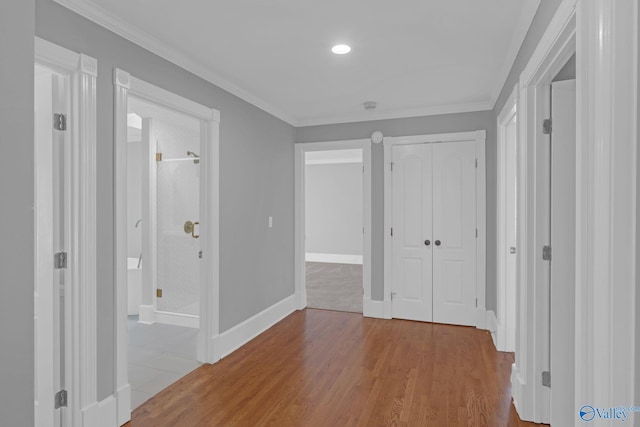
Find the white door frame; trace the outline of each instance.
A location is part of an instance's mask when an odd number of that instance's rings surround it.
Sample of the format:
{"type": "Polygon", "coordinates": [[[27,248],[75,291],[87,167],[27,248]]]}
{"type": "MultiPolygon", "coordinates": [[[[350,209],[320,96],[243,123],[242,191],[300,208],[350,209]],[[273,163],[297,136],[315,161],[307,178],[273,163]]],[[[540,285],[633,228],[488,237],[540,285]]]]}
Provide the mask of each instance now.
{"type": "MultiPolygon", "coordinates": [[[[542,247],[549,244],[550,230],[550,154],[549,135],[543,133],[542,121],[550,116],[550,87],[552,80],[576,51],[575,36],[575,0],[562,2],[519,79],[520,97],[518,107],[518,154],[519,158],[518,171],[518,248],[519,254],[517,300],[517,333],[515,357],[511,379],[514,404],[521,418],[539,423],[550,423],[550,389],[542,385],[542,371],[549,371],[549,325],[549,296],[550,263],[542,259],[542,247]]],[[[572,402],[562,402],[562,396],[554,396],[559,404],[572,405],[572,402]]]]}
{"type": "Polygon", "coordinates": [[[305,217],[305,156],[306,152],[348,149],[362,149],[364,173],[363,182],[363,226],[364,230],[363,241],[363,316],[377,317],[375,309],[372,305],[371,298],[371,237],[372,233],[371,222],[371,139],[366,139],[304,143],[296,143],[294,151],[295,177],[295,241],[294,245],[295,281],[295,303],[298,310],[304,309],[307,305],[305,269],[305,217]]]}
{"type": "Polygon", "coordinates": [[[486,192],[486,174],[485,149],[486,131],[480,130],[478,131],[394,137],[384,137],[384,155],[383,159],[384,169],[384,294],[383,304],[384,310],[383,317],[390,319],[392,315],[391,304],[391,295],[393,275],[392,270],[392,239],[390,231],[393,225],[392,210],[392,155],[391,150],[393,145],[410,144],[439,143],[469,141],[477,142],[476,150],[478,163],[476,185],[476,213],[478,232],[476,251],[476,286],[477,292],[476,327],[485,329],[486,325],[486,192]]]}
{"type": "MultiPolygon", "coordinates": [[[[96,93],[97,61],[89,56],[76,53],[37,37],[35,41],[35,62],[70,76],[71,110],[67,123],[70,134],[70,151],[66,158],[69,189],[67,208],[67,254],[68,265],[65,281],[65,372],[65,386],[68,392],[68,407],[65,417],[68,426],[78,426],[99,425],[94,422],[99,412],[97,400],[97,388],[96,247],[96,93]]],[[[38,319],[36,339],[51,340],[54,325],[46,323],[48,319],[38,319]]],[[[45,386],[53,375],[53,365],[39,364],[41,368],[47,366],[52,370],[37,369],[38,388],[45,386]]],[[[51,406],[53,415],[53,396],[42,396],[37,389],[38,404],[51,406]]],[[[37,300],[39,306],[48,305],[53,306],[52,293],[48,293],[37,300]]],[[[53,420],[38,418],[38,424],[44,426],[53,425],[53,420]]],[[[38,351],[35,358],[50,357],[51,353],[38,351]]],[[[47,209],[35,202],[35,218],[41,208],[47,209]]],[[[36,232],[36,249],[40,244],[36,232]]],[[[36,195],[45,190],[36,188],[36,195]]]]}
{"type": "MultiPolygon", "coordinates": [[[[509,311],[508,306],[515,307],[516,303],[515,288],[515,283],[512,296],[507,290],[507,267],[505,260],[508,248],[505,226],[505,216],[507,200],[505,182],[511,177],[507,177],[507,151],[506,146],[507,142],[507,126],[517,115],[518,91],[517,83],[497,119],[497,254],[496,260],[497,266],[497,290],[496,313],[497,323],[496,346],[499,351],[516,351],[508,344],[514,340],[507,337],[516,337],[516,320],[509,311]]],[[[516,249],[516,266],[518,263],[519,251],[516,249]]],[[[518,237],[516,237],[516,248],[519,246],[518,237]]],[[[517,140],[515,142],[517,151],[517,140]]]]}
{"type": "Polygon", "coordinates": [[[201,200],[205,213],[201,231],[203,256],[203,274],[201,278],[200,319],[200,331],[198,337],[198,361],[212,363],[218,360],[214,346],[214,340],[219,334],[219,139],[220,112],[192,101],[139,79],[120,69],[114,69],[113,79],[115,95],[114,119],[115,155],[115,210],[116,232],[116,255],[115,259],[116,281],[116,391],[118,406],[118,422],[120,426],[130,419],[131,392],[127,372],[127,172],[127,128],[128,94],[191,116],[201,120],[201,157],[206,160],[203,162],[201,195],[206,194],[201,200]]]}

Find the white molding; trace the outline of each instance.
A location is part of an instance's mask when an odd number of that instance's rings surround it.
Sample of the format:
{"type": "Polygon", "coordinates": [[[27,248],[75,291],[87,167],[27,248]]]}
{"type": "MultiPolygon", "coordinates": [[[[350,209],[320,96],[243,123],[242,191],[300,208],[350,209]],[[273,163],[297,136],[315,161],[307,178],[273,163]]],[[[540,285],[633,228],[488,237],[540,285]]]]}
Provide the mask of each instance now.
{"type": "Polygon", "coordinates": [[[156,310],[154,315],[154,319],[156,323],[160,323],[165,324],[185,327],[199,329],[200,325],[200,321],[199,316],[187,314],[168,312],[156,310]]]}
{"type": "Polygon", "coordinates": [[[126,385],[116,390],[115,394],[117,410],[117,426],[121,426],[131,419],[131,388],[129,384],[126,385]]]}
{"type": "Polygon", "coordinates": [[[322,159],[306,160],[305,163],[306,166],[313,165],[342,164],[359,164],[364,163],[362,159],[358,157],[354,157],[350,158],[344,157],[346,158],[334,159],[322,159]]]}
{"type": "Polygon", "coordinates": [[[361,139],[320,142],[296,143],[294,148],[295,188],[294,206],[295,214],[294,232],[295,236],[294,245],[294,273],[296,309],[306,308],[305,265],[306,253],[304,240],[305,232],[305,153],[315,151],[325,151],[341,149],[362,149],[364,173],[363,182],[363,227],[365,231],[363,238],[363,253],[362,257],[363,273],[363,286],[364,290],[363,301],[371,297],[371,255],[372,251],[371,244],[372,229],[371,204],[371,180],[372,176],[371,151],[371,138],[361,139]]]}
{"type": "MultiPolygon", "coordinates": [[[[507,299],[505,254],[507,254],[506,234],[505,230],[506,192],[505,182],[509,177],[505,177],[507,168],[506,147],[506,133],[508,124],[515,119],[517,124],[517,109],[519,86],[517,82],[497,119],[497,187],[496,208],[497,216],[496,221],[497,229],[496,278],[497,298],[496,305],[498,329],[495,334],[497,338],[497,347],[502,351],[515,351],[515,348],[509,348],[507,336],[513,337],[516,333],[515,329],[516,319],[510,317],[507,308],[511,303],[515,308],[515,294],[512,301],[507,299]]],[[[519,257],[518,249],[515,254],[517,266],[519,257]]],[[[516,150],[518,135],[516,129],[516,150]]]]}
{"type": "Polygon", "coordinates": [[[497,351],[506,351],[503,349],[499,348],[498,343],[497,337],[497,333],[499,328],[498,319],[497,321],[496,313],[492,310],[486,310],[486,329],[491,333],[491,337],[495,347],[497,351]]]}
{"type": "MultiPolygon", "coordinates": [[[[519,78],[518,129],[518,219],[517,246],[519,255],[518,264],[516,323],[516,359],[512,373],[514,399],[521,419],[541,423],[550,423],[550,388],[541,385],[541,372],[549,370],[549,263],[541,259],[540,252],[543,246],[549,244],[549,205],[550,201],[549,186],[549,136],[542,133],[540,121],[550,115],[550,82],[575,51],[575,14],[576,0],[563,0],[519,78]]],[[[555,402],[562,402],[561,397],[554,397],[555,402]]]]}
{"type": "Polygon", "coordinates": [[[83,412],[97,402],[97,327],[96,306],[97,302],[96,233],[96,152],[97,141],[96,88],[97,60],[83,54],[78,54],[36,37],[34,41],[35,47],[35,61],[53,68],[70,76],[71,90],[70,150],[65,160],[69,169],[67,177],[69,187],[68,218],[66,222],[68,245],[67,249],[69,262],[68,281],[65,286],[65,300],[68,308],[65,312],[65,359],[66,383],[70,398],[67,416],[72,426],[81,426],[83,412]]]}
{"type": "Polygon", "coordinates": [[[478,237],[476,243],[476,291],[478,302],[475,315],[475,326],[484,329],[486,320],[486,182],[486,165],[485,152],[486,134],[485,130],[439,134],[390,137],[385,137],[383,142],[384,146],[383,162],[384,172],[384,287],[383,297],[385,318],[392,318],[391,290],[393,277],[392,268],[392,248],[393,244],[390,231],[393,224],[392,209],[392,181],[391,168],[392,146],[397,145],[472,141],[476,142],[476,156],[478,160],[478,166],[476,176],[476,217],[478,232],[478,237]]]}
{"type": "Polygon", "coordinates": [[[340,115],[312,118],[301,118],[289,123],[294,126],[300,127],[359,122],[398,119],[430,116],[483,111],[489,111],[493,109],[493,102],[475,102],[477,103],[454,104],[435,106],[429,106],[417,108],[399,108],[392,111],[384,112],[365,112],[349,115],[340,115]]]}
{"type": "Polygon", "coordinates": [[[296,295],[292,295],[280,301],[248,319],[213,338],[214,348],[214,362],[222,358],[227,356],[265,331],[292,313],[296,310],[296,295]]]}
{"type": "Polygon", "coordinates": [[[385,317],[384,305],[384,301],[373,300],[370,298],[364,298],[363,303],[363,316],[366,317],[388,319],[388,317],[385,317]]]}
{"type": "Polygon", "coordinates": [[[287,113],[263,100],[257,96],[243,89],[212,71],[207,67],[189,57],[178,49],[172,49],[156,38],[127,23],[94,3],[81,0],[53,0],[57,3],[93,22],[132,42],[170,62],[219,87],[272,115],[292,125],[296,125],[296,121],[287,113]]]}
{"type": "Polygon", "coordinates": [[[516,31],[512,38],[503,64],[500,70],[496,74],[495,82],[493,88],[490,99],[492,105],[495,109],[495,104],[505,85],[510,72],[515,62],[517,56],[529,30],[541,2],[541,0],[530,1],[522,2],[523,6],[516,26],[516,31]]]}
{"type": "Polygon", "coordinates": [[[311,253],[307,252],[305,255],[305,261],[310,262],[328,263],[347,264],[363,264],[363,255],[339,254],[317,253],[311,253]]]}
{"type": "Polygon", "coordinates": [[[82,411],[82,427],[115,427],[119,426],[118,413],[118,407],[116,399],[114,395],[110,395],[102,401],[94,403],[82,411]]]}
{"type": "MultiPolygon", "coordinates": [[[[577,20],[577,109],[577,113],[576,234],[576,323],[575,404],[577,408],[587,404],[595,406],[617,405],[621,402],[637,402],[633,382],[637,379],[635,351],[638,325],[635,320],[637,267],[635,263],[637,215],[636,209],[638,109],[638,0],[607,1],[603,0],[578,1],[577,20]]],[[[615,426],[613,420],[598,420],[598,425],[615,426]]],[[[576,416],[576,426],[585,424],[576,416]]]]}

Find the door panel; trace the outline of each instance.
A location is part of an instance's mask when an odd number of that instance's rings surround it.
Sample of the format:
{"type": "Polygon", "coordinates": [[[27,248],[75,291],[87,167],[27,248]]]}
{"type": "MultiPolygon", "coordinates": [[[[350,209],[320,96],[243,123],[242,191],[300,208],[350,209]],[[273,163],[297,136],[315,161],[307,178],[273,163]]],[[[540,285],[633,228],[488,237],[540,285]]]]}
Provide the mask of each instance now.
{"type": "Polygon", "coordinates": [[[576,135],[576,87],[575,80],[552,83],[552,110],[553,128],[551,139],[551,243],[552,250],[551,269],[551,295],[550,370],[553,378],[551,390],[551,424],[556,425],[568,425],[574,422],[575,414],[571,409],[574,393],[574,372],[573,368],[575,332],[574,320],[575,306],[575,217],[576,135]]]}
{"type": "Polygon", "coordinates": [[[475,142],[453,142],[433,145],[433,225],[435,245],[433,249],[433,322],[469,325],[475,325],[476,283],[476,193],[475,142]]]}
{"type": "Polygon", "coordinates": [[[431,158],[432,147],[424,144],[395,146],[392,150],[393,172],[393,290],[392,307],[393,317],[413,320],[432,321],[432,242],[429,246],[425,245],[425,240],[433,240],[431,235],[432,217],[431,199],[432,193],[431,158]]]}

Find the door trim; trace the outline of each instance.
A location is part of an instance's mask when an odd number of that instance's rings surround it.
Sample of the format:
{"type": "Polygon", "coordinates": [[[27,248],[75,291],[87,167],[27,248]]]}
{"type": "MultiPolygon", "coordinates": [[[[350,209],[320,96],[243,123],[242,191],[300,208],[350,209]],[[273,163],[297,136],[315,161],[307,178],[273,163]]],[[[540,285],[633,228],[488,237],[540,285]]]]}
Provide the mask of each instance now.
{"type": "Polygon", "coordinates": [[[213,344],[219,332],[219,136],[220,112],[158,87],[133,76],[123,70],[115,68],[113,75],[114,93],[115,183],[115,223],[116,327],[116,391],[118,406],[118,422],[120,426],[130,419],[130,390],[127,371],[127,189],[127,109],[129,94],[194,117],[201,120],[201,157],[205,159],[202,179],[203,185],[200,193],[208,196],[200,201],[204,206],[206,222],[202,226],[204,273],[201,278],[200,319],[200,332],[198,336],[198,360],[211,364],[220,359],[213,344]]]}
{"type": "Polygon", "coordinates": [[[371,139],[366,139],[347,140],[304,143],[296,143],[294,151],[295,179],[295,227],[294,256],[295,284],[295,306],[299,310],[306,308],[305,265],[305,156],[306,152],[348,149],[362,149],[364,173],[363,182],[363,283],[364,292],[363,299],[363,315],[369,317],[378,317],[375,308],[375,304],[371,304],[371,238],[372,234],[371,217],[371,139]]]}
{"type": "Polygon", "coordinates": [[[68,205],[70,218],[66,223],[68,227],[68,281],[65,285],[65,301],[71,302],[65,311],[65,386],[69,392],[67,419],[68,425],[81,426],[97,411],[97,325],[96,308],[97,304],[96,233],[96,155],[97,139],[96,92],[97,60],[84,54],[79,54],[35,36],[35,62],[56,69],[70,76],[71,101],[70,112],[73,119],[69,121],[70,140],[69,169],[70,188],[68,205]]]}
{"type": "MultiPolygon", "coordinates": [[[[549,244],[550,229],[549,136],[543,133],[541,120],[550,117],[550,83],[576,50],[576,0],[565,0],[559,8],[519,78],[518,128],[518,232],[517,301],[517,334],[515,358],[511,377],[514,405],[522,419],[539,423],[549,423],[551,399],[550,389],[542,385],[541,372],[549,370],[549,262],[542,260],[542,247],[549,244]]],[[[573,407],[573,402],[562,402],[562,398],[558,396],[553,400],[568,407],[573,407]]]]}
{"type": "Polygon", "coordinates": [[[384,174],[384,281],[383,308],[383,317],[388,319],[392,317],[391,293],[393,276],[392,271],[392,245],[391,228],[393,224],[392,211],[392,187],[391,162],[392,156],[391,149],[393,145],[476,141],[476,154],[478,161],[476,180],[476,217],[478,232],[478,236],[476,244],[476,286],[478,302],[475,315],[476,327],[484,329],[486,325],[486,175],[485,145],[486,137],[486,130],[477,131],[393,137],[383,137],[384,152],[383,156],[384,174]]]}
{"type": "MultiPolygon", "coordinates": [[[[507,169],[506,163],[507,125],[513,118],[517,118],[518,84],[516,84],[497,119],[497,249],[496,264],[497,278],[496,307],[497,311],[496,315],[497,323],[496,346],[499,351],[515,351],[515,347],[510,349],[508,344],[511,340],[506,337],[515,337],[516,331],[516,318],[510,318],[507,308],[511,303],[514,307],[516,303],[515,288],[518,284],[514,284],[514,294],[512,299],[507,300],[506,284],[507,266],[504,260],[504,256],[507,252],[507,238],[504,227],[506,206],[506,188],[505,184],[507,169]]],[[[516,150],[518,149],[517,142],[518,135],[517,128],[518,124],[516,121],[516,150]]],[[[519,255],[518,249],[515,254],[517,266],[519,255]]],[[[516,249],[520,246],[516,235],[516,249]]]]}

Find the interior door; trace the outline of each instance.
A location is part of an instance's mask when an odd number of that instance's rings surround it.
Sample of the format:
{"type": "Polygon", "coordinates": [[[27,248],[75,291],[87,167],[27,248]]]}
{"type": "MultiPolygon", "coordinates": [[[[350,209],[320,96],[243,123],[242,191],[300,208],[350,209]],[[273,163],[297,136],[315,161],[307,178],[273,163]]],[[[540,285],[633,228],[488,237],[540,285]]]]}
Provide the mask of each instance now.
{"type": "Polygon", "coordinates": [[[433,144],[433,180],[433,237],[434,241],[433,254],[433,322],[467,325],[475,325],[476,290],[476,190],[475,143],[470,141],[433,144]]]}
{"type": "Polygon", "coordinates": [[[571,425],[575,418],[572,404],[574,400],[574,380],[575,300],[575,226],[576,192],[575,188],[576,176],[576,80],[569,80],[552,83],[551,183],[551,287],[550,370],[552,375],[551,390],[551,425],[571,425]]]}
{"type": "Polygon", "coordinates": [[[505,222],[506,253],[499,255],[505,258],[505,281],[504,285],[505,297],[505,312],[502,316],[505,322],[506,338],[506,351],[515,351],[516,321],[516,289],[517,257],[516,253],[517,239],[517,131],[516,116],[515,115],[507,125],[505,146],[506,162],[505,169],[506,173],[505,192],[505,210],[504,214],[505,222]]]}
{"type": "Polygon", "coordinates": [[[432,144],[415,144],[413,145],[400,145],[392,147],[393,177],[393,267],[392,317],[423,321],[432,321],[432,253],[433,249],[432,226],[432,177],[431,166],[432,144]]]}

